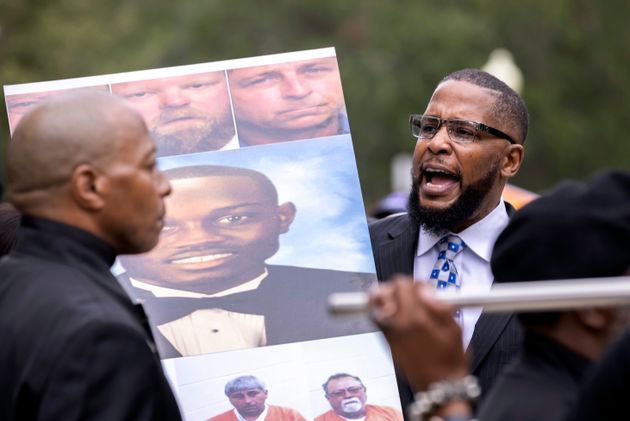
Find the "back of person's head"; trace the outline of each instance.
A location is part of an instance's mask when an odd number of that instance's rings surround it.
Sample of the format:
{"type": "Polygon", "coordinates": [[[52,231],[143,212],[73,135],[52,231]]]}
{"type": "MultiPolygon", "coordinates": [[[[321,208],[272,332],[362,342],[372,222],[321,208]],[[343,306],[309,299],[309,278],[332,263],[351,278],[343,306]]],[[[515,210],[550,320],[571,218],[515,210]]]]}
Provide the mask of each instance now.
{"type": "Polygon", "coordinates": [[[523,144],[527,136],[529,120],[527,107],[520,95],[505,83],[494,76],[480,69],[462,69],[449,74],[439,83],[441,83],[451,80],[467,82],[483,88],[489,89],[497,93],[497,99],[491,112],[500,120],[512,126],[519,136],[519,143],[523,144]]]}
{"type": "MultiPolygon", "coordinates": [[[[630,173],[619,171],[603,171],[582,182],[566,182],[560,185],[550,194],[535,200],[518,211],[496,241],[492,255],[491,264],[496,283],[622,276],[630,267],[630,173]]],[[[547,325],[555,323],[561,313],[526,313],[518,316],[524,325],[547,325]]]]}
{"type": "Polygon", "coordinates": [[[0,257],[9,253],[9,252],[15,244],[17,240],[16,232],[20,222],[21,217],[19,212],[9,203],[0,203],[0,257]]]}
{"type": "Polygon", "coordinates": [[[52,204],[50,199],[57,199],[61,190],[69,181],[75,168],[81,164],[88,163],[97,166],[112,159],[117,152],[115,139],[123,119],[131,110],[123,100],[104,93],[88,92],[59,94],[48,98],[24,116],[16,128],[7,149],[7,198],[23,213],[49,208],[52,204]]]}

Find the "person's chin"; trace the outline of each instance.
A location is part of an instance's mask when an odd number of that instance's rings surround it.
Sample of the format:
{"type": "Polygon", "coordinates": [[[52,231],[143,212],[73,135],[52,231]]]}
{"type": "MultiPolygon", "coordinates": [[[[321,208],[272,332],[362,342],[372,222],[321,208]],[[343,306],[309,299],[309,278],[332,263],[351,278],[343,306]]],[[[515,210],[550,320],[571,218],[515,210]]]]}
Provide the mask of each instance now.
{"type": "Polygon", "coordinates": [[[419,203],[421,207],[425,208],[430,210],[437,211],[445,210],[450,208],[457,202],[460,197],[459,191],[456,193],[442,196],[424,195],[420,195],[419,203]]]}

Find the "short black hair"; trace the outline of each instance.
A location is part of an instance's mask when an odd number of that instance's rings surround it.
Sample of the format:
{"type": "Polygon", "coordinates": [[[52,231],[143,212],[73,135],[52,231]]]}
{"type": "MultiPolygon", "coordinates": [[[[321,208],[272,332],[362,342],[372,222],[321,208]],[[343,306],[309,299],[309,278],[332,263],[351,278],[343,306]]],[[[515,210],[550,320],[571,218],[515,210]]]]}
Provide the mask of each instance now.
{"type": "Polygon", "coordinates": [[[365,387],[359,377],[346,373],[337,373],[332,375],[322,384],[322,387],[326,394],[328,394],[327,387],[330,382],[330,381],[335,380],[341,378],[349,377],[354,379],[360,382],[361,386],[365,387]]]}
{"type": "Polygon", "coordinates": [[[272,201],[278,203],[278,195],[276,187],[273,183],[267,176],[260,172],[247,168],[217,165],[194,165],[169,169],[164,171],[165,176],[170,180],[174,180],[220,176],[223,177],[246,177],[252,179],[258,186],[264,195],[272,201]]]}
{"type": "Polygon", "coordinates": [[[467,82],[475,85],[484,88],[497,92],[497,99],[491,111],[497,119],[506,123],[512,129],[516,130],[520,139],[520,143],[524,144],[528,131],[529,118],[527,108],[525,103],[519,94],[502,81],[481,69],[461,69],[449,74],[440,81],[440,84],[450,80],[467,82]]]}

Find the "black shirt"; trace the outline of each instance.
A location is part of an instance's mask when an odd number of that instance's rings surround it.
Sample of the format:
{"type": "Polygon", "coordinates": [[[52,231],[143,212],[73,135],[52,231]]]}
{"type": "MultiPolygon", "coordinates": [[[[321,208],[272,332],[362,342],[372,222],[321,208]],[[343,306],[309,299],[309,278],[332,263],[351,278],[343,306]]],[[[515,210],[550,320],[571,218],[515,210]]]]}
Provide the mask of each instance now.
{"type": "Polygon", "coordinates": [[[12,251],[0,261],[0,419],[4,421],[25,420],[56,421],[97,420],[181,420],[178,408],[162,369],[142,308],[133,304],[112,275],[109,269],[115,258],[115,251],[100,239],[78,228],[45,219],[24,216],[18,232],[18,242],[12,251]]]}
{"type": "Polygon", "coordinates": [[[562,420],[576,401],[579,385],[591,363],[587,358],[569,349],[547,336],[526,332],[523,353],[499,378],[479,410],[478,419],[485,421],[549,421],[562,420]]]}

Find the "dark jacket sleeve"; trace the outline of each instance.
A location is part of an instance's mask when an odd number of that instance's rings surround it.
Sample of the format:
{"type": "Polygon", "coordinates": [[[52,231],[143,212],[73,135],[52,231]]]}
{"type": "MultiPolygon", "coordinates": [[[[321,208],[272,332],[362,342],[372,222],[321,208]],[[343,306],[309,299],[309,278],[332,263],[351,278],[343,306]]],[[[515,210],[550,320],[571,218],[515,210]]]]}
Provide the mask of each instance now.
{"type": "Polygon", "coordinates": [[[167,420],[180,421],[181,417],[175,399],[163,374],[161,365],[146,339],[141,333],[126,325],[113,323],[93,323],[85,327],[85,331],[66,344],[64,354],[52,369],[49,380],[42,398],[38,420],[62,420],[66,421],[83,420],[100,421],[110,420],[131,421],[167,420]]]}

